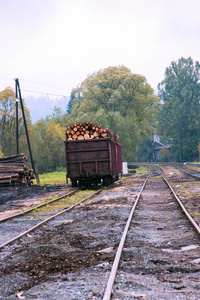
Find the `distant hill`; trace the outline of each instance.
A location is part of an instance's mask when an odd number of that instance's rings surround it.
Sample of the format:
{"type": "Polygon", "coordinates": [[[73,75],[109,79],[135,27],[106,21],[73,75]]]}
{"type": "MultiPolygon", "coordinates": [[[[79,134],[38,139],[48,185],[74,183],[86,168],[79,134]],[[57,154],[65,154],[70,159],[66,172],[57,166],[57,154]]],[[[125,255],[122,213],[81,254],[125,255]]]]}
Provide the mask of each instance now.
{"type": "Polygon", "coordinates": [[[66,108],[68,103],[68,101],[67,97],[55,98],[57,97],[50,97],[47,95],[43,95],[37,97],[29,96],[23,97],[25,101],[25,103],[30,112],[32,124],[33,124],[39,120],[40,119],[52,114],[53,109],[55,106],[60,108],[63,110],[62,111],[66,112],[66,108]]]}

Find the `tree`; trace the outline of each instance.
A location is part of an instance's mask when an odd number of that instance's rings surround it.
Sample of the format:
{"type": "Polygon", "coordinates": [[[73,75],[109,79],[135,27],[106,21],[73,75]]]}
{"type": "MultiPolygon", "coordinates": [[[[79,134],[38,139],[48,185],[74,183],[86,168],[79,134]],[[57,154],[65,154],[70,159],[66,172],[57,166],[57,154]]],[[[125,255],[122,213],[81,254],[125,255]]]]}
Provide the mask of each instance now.
{"type": "Polygon", "coordinates": [[[198,157],[198,146],[200,138],[200,107],[199,103],[200,99],[200,65],[198,61],[194,63],[191,57],[187,59],[183,58],[183,57],[176,62],[172,62],[170,67],[166,68],[164,80],[158,85],[159,96],[163,103],[159,118],[159,132],[171,145],[172,149],[175,153],[176,159],[180,161],[189,160],[198,157]]]}
{"type": "MultiPolygon", "coordinates": [[[[2,150],[5,155],[11,155],[16,153],[16,99],[15,94],[11,88],[6,88],[4,91],[0,92],[0,138],[2,150]]],[[[19,119],[18,117],[19,125],[19,139],[20,151],[28,154],[26,137],[24,127],[21,108],[19,106],[19,119]]],[[[27,124],[31,134],[31,123],[29,110],[24,106],[27,124]]]]}
{"type": "Polygon", "coordinates": [[[43,173],[52,171],[52,157],[48,146],[46,142],[46,132],[48,127],[48,123],[43,119],[41,119],[36,122],[33,126],[33,132],[32,143],[33,147],[32,147],[34,159],[36,160],[38,168],[39,173],[43,173]]]}
{"type": "Polygon", "coordinates": [[[74,94],[74,90],[73,88],[70,95],[70,99],[67,105],[66,112],[69,116],[71,113],[72,104],[75,97],[74,94]]]}
{"type": "Polygon", "coordinates": [[[56,170],[60,168],[64,168],[65,166],[65,149],[64,145],[65,133],[65,128],[63,128],[59,125],[61,124],[57,124],[53,121],[51,121],[50,123],[49,121],[48,127],[46,131],[46,135],[45,140],[51,155],[52,159],[52,170],[56,170]]]}
{"type": "Polygon", "coordinates": [[[10,155],[12,153],[14,145],[13,142],[13,135],[15,128],[15,119],[16,121],[15,114],[15,95],[13,91],[8,88],[6,89],[0,93],[0,138],[2,149],[2,150],[6,155],[10,155]]]}
{"type": "Polygon", "coordinates": [[[76,120],[83,121],[92,120],[102,126],[106,126],[119,134],[122,147],[122,151],[123,159],[130,160],[137,159],[140,150],[140,146],[144,139],[148,139],[152,132],[152,126],[157,112],[159,108],[159,98],[153,94],[153,90],[147,82],[146,78],[140,75],[131,73],[130,69],[123,66],[111,67],[103,69],[88,76],[79,87],[74,90],[74,97],[71,110],[71,116],[76,120]]]}
{"type": "Polygon", "coordinates": [[[33,125],[34,130],[33,141],[34,141],[33,145],[33,149],[34,157],[37,162],[39,173],[55,171],[60,168],[64,169],[65,165],[65,149],[64,145],[65,135],[65,128],[61,127],[61,125],[56,123],[53,119],[48,122],[42,119],[38,121],[33,125]]]}
{"type": "Polygon", "coordinates": [[[0,157],[3,157],[4,155],[2,151],[2,147],[0,145],[0,157]]]}

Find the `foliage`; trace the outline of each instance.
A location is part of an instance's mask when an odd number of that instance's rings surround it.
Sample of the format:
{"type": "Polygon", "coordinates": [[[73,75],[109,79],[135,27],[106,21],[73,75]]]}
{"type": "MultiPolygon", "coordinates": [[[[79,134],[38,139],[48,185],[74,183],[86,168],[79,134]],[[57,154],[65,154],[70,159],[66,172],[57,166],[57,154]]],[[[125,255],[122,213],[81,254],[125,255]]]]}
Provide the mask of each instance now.
{"type": "Polygon", "coordinates": [[[47,123],[42,119],[38,121],[33,125],[33,138],[32,142],[33,154],[34,159],[36,160],[39,172],[40,173],[47,172],[51,172],[52,158],[50,151],[46,142],[46,131],[48,127],[48,123],[47,123]]]}
{"type": "Polygon", "coordinates": [[[59,125],[61,124],[57,124],[53,121],[51,121],[48,125],[48,127],[46,131],[46,142],[47,144],[52,157],[52,170],[55,170],[60,167],[65,165],[65,151],[64,142],[63,142],[65,138],[65,128],[63,128],[59,125]]]}
{"type": "Polygon", "coordinates": [[[0,157],[4,157],[4,155],[2,151],[2,147],[0,145],[0,157]]]}
{"type": "MultiPolygon", "coordinates": [[[[4,91],[0,92],[0,138],[2,150],[4,155],[8,156],[16,153],[16,107],[15,94],[11,88],[6,88],[4,91]]],[[[19,136],[19,147],[20,153],[24,153],[28,155],[27,143],[22,115],[22,111],[19,104],[18,116],[19,136]]],[[[29,110],[25,107],[27,106],[23,102],[26,119],[27,125],[30,135],[32,134],[31,127],[31,123],[29,110]]]]}
{"type": "Polygon", "coordinates": [[[145,140],[144,138],[144,141],[141,146],[141,149],[139,155],[139,159],[137,159],[141,162],[151,162],[152,160],[152,140],[145,140]]]}
{"type": "Polygon", "coordinates": [[[34,157],[37,162],[39,173],[49,172],[57,170],[59,168],[65,168],[65,154],[64,149],[65,129],[60,124],[56,124],[54,118],[53,118],[48,122],[42,119],[37,122],[33,125],[34,130],[33,147],[34,157]]]}
{"type": "Polygon", "coordinates": [[[70,95],[70,99],[67,106],[66,111],[66,112],[68,115],[71,114],[71,110],[73,101],[75,97],[74,94],[74,89],[72,89],[72,91],[70,95]]]}
{"type": "Polygon", "coordinates": [[[187,160],[191,160],[198,156],[198,145],[200,137],[200,107],[199,103],[200,99],[200,65],[198,61],[194,63],[191,58],[185,59],[183,57],[176,62],[172,62],[170,67],[166,68],[165,74],[165,78],[158,86],[159,92],[159,96],[163,103],[159,118],[159,133],[169,142],[177,160],[182,161],[187,160]]]}
{"type": "Polygon", "coordinates": [[[159,156],[159,160],[162,162],[169,162],[170,158],[170,153],[168,149],[166,148],[164,148],[160,150],[159,156]]]}
{"type": "Polygon", "coordinates": [[[152,131],[152,126],[159,108],[159,100],[157,96],[153,95],[153,90],[147,82],[145,77],[133,73],[127,68],[123,66],[118,67],[110,67],[94,73],[86,78],[80,86],[74,90],[74,98],[72,103],[71,116],[76,120],[84,122],[84,121],[91,120],[104,127],[108,127],[113,131],[118,133],[120,137],[120,142],[122,145],[122,156],[124,160],[129,160],[129,161],[138,159],[141,144],[145,139],[148,140],[152,131]]]}

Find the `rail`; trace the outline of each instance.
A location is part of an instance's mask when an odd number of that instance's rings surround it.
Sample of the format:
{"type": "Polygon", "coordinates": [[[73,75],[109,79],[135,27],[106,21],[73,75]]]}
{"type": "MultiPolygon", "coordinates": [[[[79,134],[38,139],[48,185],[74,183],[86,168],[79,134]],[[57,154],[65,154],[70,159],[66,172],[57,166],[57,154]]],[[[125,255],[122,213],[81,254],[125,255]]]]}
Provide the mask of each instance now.
{"type": "Polygon", "coordinates": [[[152,172],[146,179],[135,201],[130,213],[123,233],[119,244],[113,264],[107,284],[104,294],[103,300],[110,300],[111,294],[112,294],[112,290],[120,260],[123,248],[128,231],[133,215],[134,212],[142,193],[146,185],[148,180],[151,176],[155,176],[159,175],[163,178],[164,182],[165,182],[182,209],[186,216],[197,231],[200,235],[200,228],[187,211],[186,209],[180,200],[167,180],[164,176],[163,174],[154,173],[152,172]]]}
{"type": "Polygon", "coordinates": [[[128,231],[132,218],[134,212],[137,204],[142,193],[148,180],[150,175],[146,178],[146,179],[135,201],[130,213],[121,239],[118,248],[114,261],[109,278],[108,280],[106,289],[104,295],[103,300],[109,300],[112,292],[112,288],[114,283],[118,267],[122,252],[125,241],[128,231]]]}
{"type": "Polygon", "coordinates": [[[32,207],[28,209],[15,214],[9,216],[5,218],[0,219],[0,222],[6,221],[13,218],[23,215],[32,211],[35,209],[40,208],[46,205],[50,204],[59,200],[63,198],[65,198],[74,194],[77,190],[78,189],[74,189],[74,190],[68,193],[62,195],[44,203],[42,203],[36,206],[32,207]]]}
{"type": "Polygon", "coordinates": [[[91,194],[87,197],[80,200],[80,201],[73,205],[69,207],[64,208],[64,209],[50,217],[37,224],[24,232],[20,234],[8,241],[3,244],[0,245],[0,249],[1,249],[17,240],[22,237],[33,231],[49,221],[58,216],[71,210],[82,203],[88,200],[99,193],[104,189],[102,188],[91,194]]]}

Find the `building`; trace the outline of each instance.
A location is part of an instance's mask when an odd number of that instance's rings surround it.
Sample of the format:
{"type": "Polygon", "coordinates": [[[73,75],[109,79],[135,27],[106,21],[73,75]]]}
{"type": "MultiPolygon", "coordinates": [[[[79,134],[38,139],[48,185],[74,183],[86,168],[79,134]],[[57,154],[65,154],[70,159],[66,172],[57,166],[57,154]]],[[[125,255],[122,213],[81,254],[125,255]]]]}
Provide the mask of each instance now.
{"type": "Polygon", "coordinates": [[[153,133],[152,144],[152,161],[155,162],[159,161],[158,162],[162,160],[163,161],[172,161],[174,158],[174,156],[172,152],[171,151],[170,145],[165,145],[160,142],[160,137],[155,133],[153,133]],[[166,157],[161,157],[161,153],[164,154],[163,152],[159,152],[162,150],[166,150],[166,157]]]}

